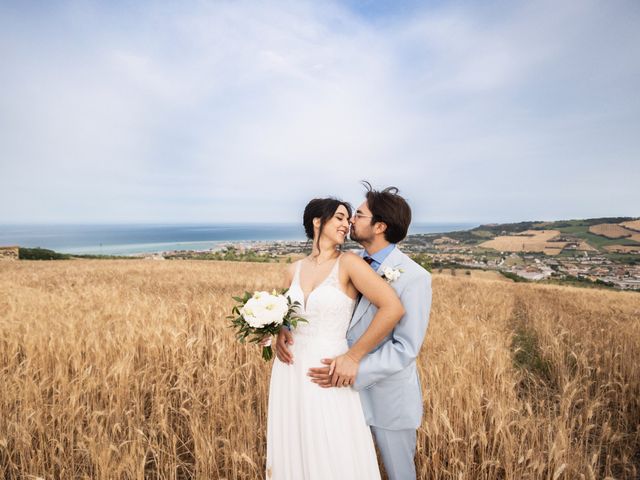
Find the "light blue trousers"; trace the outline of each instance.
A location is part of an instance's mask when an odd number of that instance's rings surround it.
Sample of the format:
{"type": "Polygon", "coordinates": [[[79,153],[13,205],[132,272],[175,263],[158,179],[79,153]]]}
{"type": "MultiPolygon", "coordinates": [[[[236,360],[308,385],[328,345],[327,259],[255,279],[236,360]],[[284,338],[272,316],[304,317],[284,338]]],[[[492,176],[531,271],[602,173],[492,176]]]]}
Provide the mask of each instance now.
{"type": "Polygon", "coordinates": [[[390,480],[415,480],[416,476],[414,459],[416,447],[416,429],[404,430],[389,430],[371,426],[371,429],[375,439],[376,444],[381,454],[384,466],[390,480]]]}

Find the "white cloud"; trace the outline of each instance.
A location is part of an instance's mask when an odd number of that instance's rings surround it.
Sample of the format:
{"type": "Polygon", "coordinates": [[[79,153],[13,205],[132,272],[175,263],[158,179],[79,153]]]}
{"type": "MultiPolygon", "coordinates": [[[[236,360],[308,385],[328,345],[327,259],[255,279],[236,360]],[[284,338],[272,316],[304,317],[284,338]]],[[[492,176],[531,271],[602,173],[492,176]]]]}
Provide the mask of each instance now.
{"type": "Polygon", "coordinates": [[[121,10],[107,4],[69,3],[46,12],[4,9],[0,22],[3,83],[0,87],[0,221],[146,221],[297,220],[301,207],[311,195],[339,195],[356,203],[362,194],[357,182],[364,177],[379,185],[396,184],[413,203],[417,220],[500,220],[609,214],[638,215],[633,206],[640,204],[637,136],[640,108],[635,92],[640,69],[640,34],[635,30],[640,13],[633,3],[582,2],[440,6],[395,16],[387,23],[376,22],[335,2],[260,2],[134,3],[121,10]]]}

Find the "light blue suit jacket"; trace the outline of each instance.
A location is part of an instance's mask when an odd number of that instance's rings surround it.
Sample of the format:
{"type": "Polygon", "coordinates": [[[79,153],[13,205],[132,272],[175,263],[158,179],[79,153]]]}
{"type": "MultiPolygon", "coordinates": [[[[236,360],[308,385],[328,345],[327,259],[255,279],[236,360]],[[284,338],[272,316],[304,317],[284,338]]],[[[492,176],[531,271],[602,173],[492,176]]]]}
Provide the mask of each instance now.
{"type": "MultiPolygon", "coordinates": [[[[392,430],[414,429],[419,427],[422,417],[422,399],[420,383],[416,366],[416,360],[424,339],[428,324],[432,297],[431,276],[427,271],[395,247],[377,270],[380,275],[386,267],[403,270],[398,279],[390,284],[396,291],[405,309],[405,314],[387,337],[367,355],[361,360],[354,388],[359,391],[367,423],[372,426],[392,430]]],[[[378,309],[363,296],[355,309],[347,334],[347,339],[350,347],[364,333],[372,321],[378,309]]]]}

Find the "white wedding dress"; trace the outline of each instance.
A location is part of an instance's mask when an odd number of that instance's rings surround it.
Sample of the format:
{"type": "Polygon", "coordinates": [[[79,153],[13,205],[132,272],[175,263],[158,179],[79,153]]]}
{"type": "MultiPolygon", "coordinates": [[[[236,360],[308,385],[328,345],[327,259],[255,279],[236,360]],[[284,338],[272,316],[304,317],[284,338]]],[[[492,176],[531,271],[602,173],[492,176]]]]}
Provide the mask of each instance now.
{"type": "Polygon", "coordinates": [[[348,351],[346,334],[355,304],[340,288],[338,277],[340,256],[327,278],[310,293],[305,303],[304,294],[300,285],[301,260],[297,262],[295,273],[289,292],[292,299],[299,301],[302,306],[300,313],[309,323],[301,322],[293,331],[294,343],[290,347],[294,357],[292,365],[288,365],[275,358],[270,383],[267,430],[267,453],[266,476],[267,480],[367,480],[380,478],[372,435],[366,423],[358,392],[350,387],[321,388],[307,376],[308,368],[323,366],[320,359],[335,357],[348,351]]]}

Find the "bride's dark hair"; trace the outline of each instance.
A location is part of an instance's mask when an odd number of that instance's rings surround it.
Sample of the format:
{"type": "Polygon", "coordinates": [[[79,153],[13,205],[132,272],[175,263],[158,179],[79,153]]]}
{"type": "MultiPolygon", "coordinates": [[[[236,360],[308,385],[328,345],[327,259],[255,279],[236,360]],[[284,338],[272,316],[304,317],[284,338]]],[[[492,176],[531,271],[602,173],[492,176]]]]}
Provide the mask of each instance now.
{"type": "Polygon", "coordinates": [[[319,238],[327,221],[333,217],[339,206],[344,206],[348,213],[349,218],[351,218],[352,212],[352,208],[350,204],[332,197],[327,198],[317,198],[313,199],[306,205],[303,216],[303,223],[306,235],[309,240],[313,240],[314,236],[313,218],[320,218],[320,223],[316,245],[319,250],[319,238]]]}

